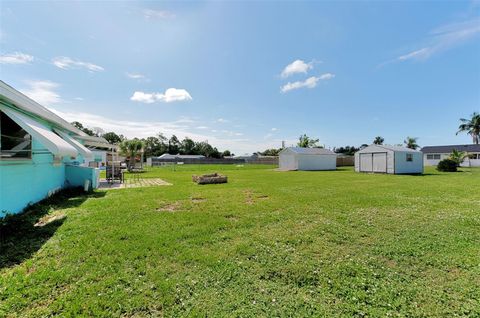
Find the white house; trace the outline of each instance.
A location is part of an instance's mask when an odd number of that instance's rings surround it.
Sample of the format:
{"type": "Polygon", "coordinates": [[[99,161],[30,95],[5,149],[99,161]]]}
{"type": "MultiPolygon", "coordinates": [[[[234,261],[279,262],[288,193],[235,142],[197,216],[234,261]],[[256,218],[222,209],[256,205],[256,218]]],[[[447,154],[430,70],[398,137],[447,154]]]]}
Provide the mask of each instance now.
{"type": "Polygon", "coordinates": [[[474,144],[469,144],[467,145],[457,145],[435,146],[426,146],[421,149],[424,156],[424,162],[425,166],[434,166],[438,165],[439,161],[445,159],[449,157],[453,150],[455,150],[467,153],[469,155],[462,164],[462,166],[469,167],[480,167],[480,145],[474,144]]]}
{"type": "Polygon", "coordinates": [[[310,148],[290,147],[282,150],[279,154],[279,168],[282,170],[336,170],[336,164],[337,154],[327,149],[319,148],[310,148]]]}
{"type": "Polygon", "coordinates": [[[423,156],[422,152],[415,150],[399,146],[381,145],[371,145],[355,153],[355,171],[358,172],[381,173],[396,174],[414,174],[423,173],[423,156]]]}

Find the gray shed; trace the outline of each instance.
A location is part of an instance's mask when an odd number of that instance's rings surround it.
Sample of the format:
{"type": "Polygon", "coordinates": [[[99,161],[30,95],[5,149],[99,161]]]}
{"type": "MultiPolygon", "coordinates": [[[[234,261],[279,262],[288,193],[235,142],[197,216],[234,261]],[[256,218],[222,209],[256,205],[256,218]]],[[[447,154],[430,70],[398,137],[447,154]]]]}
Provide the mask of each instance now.
{"type": "Polygon", "coordinates": [[[399,146],[381,145],[371,145],[355,153],[355,171],[358,172],[381,173],[396,174],[416,174],[423,173],[423,156],[422,152],[404,147],[399,146]]]}
{"type": "Polygon", "coordinates": [[[282,170],[336,170],[336,162],[337,154],[327,149],[319,148],[312,148],[290,147],[282,150],[279,154],[279,168],[282,170]]]}

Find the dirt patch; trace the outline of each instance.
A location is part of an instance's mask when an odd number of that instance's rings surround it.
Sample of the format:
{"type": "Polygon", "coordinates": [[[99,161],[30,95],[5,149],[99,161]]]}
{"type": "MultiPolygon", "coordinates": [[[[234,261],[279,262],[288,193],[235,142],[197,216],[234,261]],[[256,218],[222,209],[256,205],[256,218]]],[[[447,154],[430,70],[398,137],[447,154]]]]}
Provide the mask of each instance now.
{"type": "Polygon", "coordinates": [[[48,215],[43,217],[39,220],[38,220],[36,224],[33,225],[36,227],[42,227],[58,220],[61,220],[65,218],[67,216],[64,214],[59,214],[55,215],[48,215]]]}
{"type": "Polygon", "coordinates": [[[239,218],[236,216],[232,214],[226,214],[228,215],[223,216],[227,219],[231,221],[238,221],[239,218]]]}
{"type": "Polygon", "coordinates": [[[173,203],[167,204],[161,207],[156,209],[157,212],[175,212],[181,209],[181,203],[179,202],[175,202],[173,203]]]}
{"type": "Polygon", "coordinates": [[[245,202],[247,205],[251,205],[255,203],[256,201],[260,200],[264,200],[268,199],[268,195],[259,194],[255,194],[252,190],[248,189],[243,191],[245,196],[245,202]]]}
{"type": "Polygon", "coordinates": [[[245,203],[248,205],[252,205],[254,202],[253,195],[253,191],[251,190],[244,190],[243,192],[245,196],[245,203]]]}
{"type": "Polygon", "coordinates": [[[192,197],[191,200],[194,203],[198,203],[205,202],[206,200],[206,198],[200,197],[192,197]]]}

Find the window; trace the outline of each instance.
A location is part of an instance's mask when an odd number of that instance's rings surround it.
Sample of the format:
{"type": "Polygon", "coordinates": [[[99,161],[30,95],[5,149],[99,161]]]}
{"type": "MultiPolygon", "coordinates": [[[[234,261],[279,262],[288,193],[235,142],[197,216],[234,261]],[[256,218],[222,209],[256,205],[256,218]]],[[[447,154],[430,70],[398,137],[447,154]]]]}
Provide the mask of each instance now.
{"type": "Polygon", "coordinates": [[[413,160],[413,154],[406,154],[406,161],[408,162],[412,162],[413,160]]]}
{"type": "Polygon", "coordinates": [[[20,158],[27,159],[31,158],[31,136],[10,118],[4,113],[0,111],[0,159],[16,159],[20,158]]]}
{"type": "Polygon", "coordinates": [[[470,155],[470,159],[476,159],[474,160],[479,159],[480,159],[480,154],[470,154],[469,157],[470,155]]]}
{"type": "Polygon", "coordinates": [[[439,160],[441,159],[441,155],[439,154],[427,154],[427,160],[439,160]]]}

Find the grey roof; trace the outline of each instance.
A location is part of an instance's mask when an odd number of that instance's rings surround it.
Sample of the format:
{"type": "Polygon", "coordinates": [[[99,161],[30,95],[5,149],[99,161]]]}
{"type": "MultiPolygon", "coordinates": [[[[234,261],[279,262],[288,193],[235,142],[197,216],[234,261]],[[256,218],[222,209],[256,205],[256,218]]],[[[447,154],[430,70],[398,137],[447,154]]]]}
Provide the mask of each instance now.
{"type": "Polygon", "coordinates": [[[480,144],[469,144],[465,145],[456,145],[434,146],[425,146],[420,150],[424,153],[451,153],[454,149],[458,151],[471,152],[480,152],[480,144]]]}
{"type": "Polygon", "coordinates": [[[391,145],[379,145],[373,144],[357,152],[360,153],[369,153],[370,149],[368,148],[373,147],[377,147],[392,151],[405,152],[421,152],[417,150],[416,150],[401,146],[391,145]]]}
{"type": "Polygon", "coordinates": [[[157,158],[162,159],[201,159],[206,157],[202,155],[184,155],[176,154],[178,155],[167,154],[163,154],[157,158]]]}
{"type": "Polygon", "coordinates": [[[328,149],[322,148],[311,148],[293,147],[288,147],[281,151],[282,152],[286,151],[288,150],[298,154],[318,155],[335,155],[335,153],[328,149]]]}

